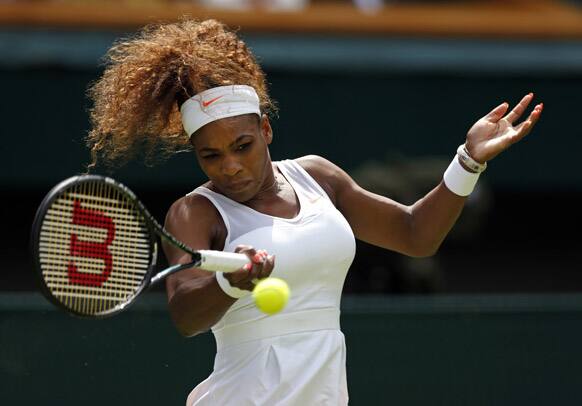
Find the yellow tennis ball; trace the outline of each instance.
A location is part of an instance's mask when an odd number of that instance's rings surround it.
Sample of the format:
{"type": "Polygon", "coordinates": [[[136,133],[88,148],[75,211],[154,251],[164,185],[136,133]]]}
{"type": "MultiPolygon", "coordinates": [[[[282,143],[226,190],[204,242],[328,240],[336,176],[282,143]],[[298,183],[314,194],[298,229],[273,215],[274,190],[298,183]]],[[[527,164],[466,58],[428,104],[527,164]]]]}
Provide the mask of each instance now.
{"type": "Polygon", "coordinates": [[[282,310],[287,303],[290,295],[290,291],[286,282],[280,278],[269,277],[258,282],[252,293],[254,299],[257,307],[263,312],[267,314],[274,314],[282,310]]]}

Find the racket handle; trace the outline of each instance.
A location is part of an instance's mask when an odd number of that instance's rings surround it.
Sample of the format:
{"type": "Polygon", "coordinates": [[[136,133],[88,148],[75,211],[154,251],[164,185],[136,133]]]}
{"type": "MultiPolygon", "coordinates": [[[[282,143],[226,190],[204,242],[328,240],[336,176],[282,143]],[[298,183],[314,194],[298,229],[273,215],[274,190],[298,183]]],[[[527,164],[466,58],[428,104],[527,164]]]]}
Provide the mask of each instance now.
{"type": "Polygon", "coordinates": [[[198,267],[205,270],[217,272],[233,272],[240,269],[245,265],[251,262],[247,255],[228,252],[208,250],[199,250],[198,252],[201,256],[200,264],[198,267]]]}

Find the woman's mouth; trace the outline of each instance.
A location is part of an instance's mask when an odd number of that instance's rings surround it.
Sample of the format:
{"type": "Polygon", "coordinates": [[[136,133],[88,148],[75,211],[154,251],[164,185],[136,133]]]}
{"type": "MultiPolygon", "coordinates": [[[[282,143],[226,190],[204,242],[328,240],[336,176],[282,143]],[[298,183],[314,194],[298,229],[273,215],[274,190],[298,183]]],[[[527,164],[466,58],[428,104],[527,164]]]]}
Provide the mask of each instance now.
{"type": "Polygon", "coordinates": [[[252,181],[250,180],[241,180],[243,181],[230,182],[226,185],[227,189],[228,189],[235,192],[238,191],[245,189],[252,181]]]}

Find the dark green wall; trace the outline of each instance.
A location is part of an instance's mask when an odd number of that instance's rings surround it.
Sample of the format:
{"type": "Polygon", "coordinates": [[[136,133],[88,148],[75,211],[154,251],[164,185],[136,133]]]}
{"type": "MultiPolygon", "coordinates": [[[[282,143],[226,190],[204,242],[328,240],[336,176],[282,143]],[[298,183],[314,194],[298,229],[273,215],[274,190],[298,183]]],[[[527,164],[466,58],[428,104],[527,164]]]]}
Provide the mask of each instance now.
{"type": "MultiPolygon", "coordinates": [[[[582,129],[575,124],[579,108],[582,104],[582,77],[535,77],[455,76],[436,74],[407,75],[403,74],[370,74],[363,76],[346,72],[289,72],[273,71],[268,73],[273,97],[280,103],[280,117],[274,122],[275,139],[272,149],[273,158],[278,159],[313,153],[323,155],[351,170],[369,160],[383,160],[392,155],[415,157],[436,155],[446,157],[451,156],[473,122],[503,100],[514,103],[529,90],[535,91],[546,107],[543,118],[529,139],[491,163],[485,176],[494,186],[542,189],[561,187],[580,189],[582,185],[582,173],[564,151],[582,149],[582,129]]],[[[5,96],[0,101],[0,113],[3,118],[2,133],[0,184],[47,188],[58,181],[82,170],[89,157],[82,140],[88,129],[87,102],[84,96],[87,85],[98,76],[98,70],[46,69],[0,70],[0,88],[5,96]]],[[[146,168],[138,162],[112,174],[134,187],[150,187],[167,186],[190,187],[203,179],[191,154],[182,154],[155,168],[146,168]]]]}
{"type": "MultiPolygon", "coordinates": [[[[579,405],[582,401],[582,296],[578,295],[549,295],[457,296],[392,298],[348,296],[344,298],[341,322],[348,346],[348,381],[352,405],[579,405]]],[[[144,295],[133,309],[114,318],[97,321],[76,319],[53,309],[39,295],[0,295],[0,396],[2,404],[35,405],[182,405],[189,389],[209,374],[212,368],[214,343],[210,333],[185,340],[175,332],[165,311],[164,297],[154,294],[144,295]]]]}

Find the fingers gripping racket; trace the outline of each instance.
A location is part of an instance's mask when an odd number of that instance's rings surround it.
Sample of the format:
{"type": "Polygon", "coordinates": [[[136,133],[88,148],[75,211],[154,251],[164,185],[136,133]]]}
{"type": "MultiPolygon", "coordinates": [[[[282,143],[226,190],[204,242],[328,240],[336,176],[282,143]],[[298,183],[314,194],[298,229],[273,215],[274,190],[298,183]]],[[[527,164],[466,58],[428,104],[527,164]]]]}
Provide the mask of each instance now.
{"type": "Polygon", "coordinates": [[[43,293],[53,303],[71,313],[82,316],[98,318],[115,314],[125,309],[144,289],[155,284],[171,274],[187,268],[196,267],[210,271],[232,272],[239,269],[250,261],[246,255],[226,252],[191,249],[170,235],[150,214],[134,194],[125,186],[110,178],[94,175],[83,175],[70,178],[55,186],[44,199],[37,212],[33,225],[31,242],[35,264],[43,293]],[[192,262],[173,266],[153,275],[157,257],[156,234],[191,255],[192,262]]]}

